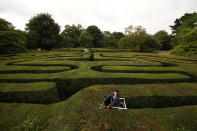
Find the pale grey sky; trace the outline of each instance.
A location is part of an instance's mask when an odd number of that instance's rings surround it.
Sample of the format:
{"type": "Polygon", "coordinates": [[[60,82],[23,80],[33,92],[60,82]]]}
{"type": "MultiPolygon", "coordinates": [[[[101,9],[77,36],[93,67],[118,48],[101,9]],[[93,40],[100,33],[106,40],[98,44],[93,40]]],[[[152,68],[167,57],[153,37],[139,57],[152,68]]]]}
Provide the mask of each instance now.
{"type": "Polygon", "coordinates": [[[26,24],[30,18],[38,13],[46,12],[52,14],[52,16],[59,25],[61,25],[62,30],[66,24],[81,24],[85,28],[90,25],[97,25],[102,31],[106,30],[111,31],[119,31],[124,32],[124,28],[130,25],[136,26],[140,25],[146,28],[147,32],[152,34],[158,31],[163,29],[171,33],[169,25],[173,24],[174,20],[180,17],[187,12],[191,13],[197,10],[197,0],[0,0],[0,17],[5,19],[9,21],[18,29],[24,30],[26,24]]]}

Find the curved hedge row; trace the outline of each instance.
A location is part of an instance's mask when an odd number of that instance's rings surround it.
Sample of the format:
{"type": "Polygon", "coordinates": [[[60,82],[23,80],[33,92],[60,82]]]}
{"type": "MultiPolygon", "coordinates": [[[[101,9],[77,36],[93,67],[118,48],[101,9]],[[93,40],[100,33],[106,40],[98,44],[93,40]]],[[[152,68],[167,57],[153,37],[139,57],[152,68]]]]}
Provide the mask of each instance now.
{"type": "MultiPolygon", "coordinates": [[[[133,62],[133,60],[130,60],[124,57],[126,59],[116,58],[108,58],[104,59],[96,56],[96,61],[100,61],[98,63],[94,62],[88,62],[87,68],[84,61],[83,63],[75,62],[69,64],[59,63],[55,64],[34,63],[27,63],[24,61],[29,61],[29,59],[24,59],[12,62],[5,63],[6,65],[11,67],[18,66],[24,67],[24,69],[20,70],[8,70],[0,71],[0,74],[28,73],[51,73],[80,68],[78,67],[81,66],[83,67],[78,70],[74,71],[63,74],[59,77],[53,77],[52,74],[50,79],[48,75],[41,77],[38,75],[34,75],[38,77],[32,78],[31,74],[23,78],[23,77],[19,79],[17,78],[19,75],[13,77],[8,75],[4,78],[0,80],[0,82],[5,83],[21,83],[44,82],[56,82],[56,89],[58,96],[58,100],[52,98],[52,100],[48,102],[47,99],[41,101],[41,98],[33,100],[31,101],[28,97],[27,101],[22,101],[26,96],[26,94],[33,97],[36,93],[41,96],[46,93],[51,95],[56,94],[53,89],[51,92],[54,92],[52,93],[40,91],[34,92],[28,93],[30,92],[24,92],[20,91],[12,93],[10,92],[6,94],[0,91],[1,93],[0,95],[6,99],[0,99],[0,101],[12,101],[15,96],[14,94],[17,94],[18,97],[15,102],[38,103],[42,104],[46,104],[65,100],[78,91],[88,86],[92,85],[115,84],[131,84],[129,85],[138,84],[143,84],[166,83],[170,83],[193,82],[197,82],[197,77],[187,72],[178,69],[174,70],[178,65],[174,63],[165,62],[158,59],[146,59],[146,61],[156,62],[156,64],[143,63],[135,65],[133,65],[137,63],[131,63],[131,65],[127,64],[123,65],[117,65],[118,63],[111,65],[104,61],[108,61],[112,62],[117,60],[118,61],[129,61],[133,62]],[[140,74],[133,75],[127,76],[129,75],[123,75],[120,77],[102,77],[102,72],[117,73],[142,73],[140,74]],[[136,69],[126,70],[123,69],[119,70],[115,70],[106,69],[102,68],[108,66],[119,66],[124,68],[129,67],[137,67],[136,69]],[[67,68],[69,69],[59,70],[58,69],[52,70],[48,70],[47,71],[47,67],[53,67],[58,67],[67,68]],[[79,78],[77,75],[74,78],[68,76],[73,74],[82,73],[79,78]],[[31,69],[26,69],[25,70],[25,66],[33,68],[31,69]],[[94,75],[87,76],[88,72],[94,75]],[[46,69],[42,70],[38,70],[42,67],[46,69]],[[6,97],[6,95],[10,96],[14,96],[14,97],[6,97]],[[36,67],[39,67],[35,70],[32,69],[36,67]],[[149,70],[142,69],[146,67],[149,70]],[[149,75],[143,75],[147,73],[149,75]],[[168,75],[172,75],[169,78],[168,75]],[[155,69],[150,69],[154,67],[155,69]],[[93,72],[98,71],[100,72],[93,72]]],[[[74,60],[85,60],[88,58],[69,58],[67,59],[74,60]]],[[[53,55],[47,55],[48,57],[53,55]]]]}
{"type": "Polygon", "coordinates": [[[160,96],[154,95],[156,96],[141,96],[126,98],[127,107],[130,108],[136,108],[134,109],[141,108],[160,108],[173,107],[184,106],[193,105],[197,105],[197,96],[189,96],[191,95],[185,96],[160,96]]]}
{"type": "Polygon", "coordinates": [[[60,100],[58,91],[54,82],[38,82],[34,83],[22,83],[18,84],[16,83],[12,83],[0,84],[0,101],[3,102],[8,102],[25,103],[31,103],[44,104],[48,104],[52,103],[57,102],[60,100]],[[4,88],[2,87],[5,86],[4,88]]]}
{"type": "Polygon", "coordinates": [[[110,56],[112,55],[106,55],[100,54],[101,57],[109,57],[124,58],[148,58],[146,57],[151,58],[151,57],[154,58],[160,58],[161,61],[161,58],[165,60],[170,60],[172,62],[177,62],[177,60],[184,61],[197,62],[197,60],[195,59],[193,59],[189,58],[191,59],[181,58],[174,58],[162,56],[148,55],[142,55],[144,54],[137,55],[137,54],[130,56],[120,56],[116,55],[110,56]]]}
{"type": "Polygon", "coordinates": [[[19,62],[30,61],[28,60],[21,60],[19,61],[18,61],[6,63],[7,66],[19,66],[23,67],[24,66],[28,66],[32,68],[28,69],[24,69],[26,68],[20,69],[8,69],[0,70],[0,74],[10,74],[25,73],[39,74],[42,73],[54,73],[67,71],[75,69],[79,68],[78,67],[77,65],[67,64],[15,64],[19,62]],[[60,67],[60,69],[50,69],[53,67],[60,67]],[[35,69],[33,69],[33,67],[38,67],[35,69]],[[39,69],[40,68],[42,69],[39,69]]]}
{"type": "Polygon", "coordinates": [[[177,83],[175,84],[146,84],[126,85],[96,85],[90,86],[92,90],[98,90],[98,93],[103,97],[109,93],[113,90],[118,89],[120,92],[120,97],[122,97],[126,98],[127,108],[137,109],[142,108],[162,108],[173,107],[188,106],[197,105],[197,92],[196,83],[177,83]]]}

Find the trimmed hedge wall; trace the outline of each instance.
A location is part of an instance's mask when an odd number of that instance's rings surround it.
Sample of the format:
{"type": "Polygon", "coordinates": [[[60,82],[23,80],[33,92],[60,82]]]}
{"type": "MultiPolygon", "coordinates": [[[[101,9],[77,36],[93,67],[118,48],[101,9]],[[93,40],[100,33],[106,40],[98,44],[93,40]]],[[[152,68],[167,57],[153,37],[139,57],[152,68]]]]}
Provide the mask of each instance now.
{"type": "Polygon", "coordinates": [[[19,83],[41,82],[51,81],[56,82],[56,85],[57,89],[53,88],[50,90],[35,92],[22,92],[4,93],[0,92],[0,101],[8,102],[20,102],[35,103],[46,104],[64,100],[68,98],[75,93],[80,90],[91,85],[115,84],[125,84],[129,85],[136,84],[147,84],[166,83],[174,83],[193,82],[197,82],[196,76],[195,78],[191,78],[167,79],[152,79],[132,78],[85,78],[65,79],[56,79],[52,80],[48,79],[16,79],[0,80],[0,82],[19,83]],[[18,98],[14,101],[13,98],[18,98]],[[36,97],[34,100],[34,96],[36,97]],[[58,95],[58,99],[56,99],[57,97],[58,95]],[[55,96],[54,98],[52,97],[55,96]]]}
{"type": "MultiPolygon", "coordinates": [[[[56,86],[52,85],[48,84],[48,86],[51,86],[50,88],[43,90],[39,90],[39,88],[36,92],[36,90],[23,91],[13,91],[0,92],[0,101],[3,102],[9,102],[24,103],[28,103],[45,104],[49,104],[54,103],[60,101],[59,94],[57,89],[56,86]]],[[[21,86],[23,86],[22,84],[21,86]]]]}
{"type": "Polygon", "coordinates": [[[61,79],[56,80],[56,82],[59,93],[61,100],[64,100],[71,96],[71,95],[84,88],[92,85],[96,85],[113,84],[125,84],[129,85],[138,84],[148,84],[165,83],[175,83],[192,82],[197,82],[197,80],[195,79],[190,78],[176,79],[151,79],[127,78],[77,78],[75,79],[65,79],[59,80],[61,79]]]}
{"type": "Polygon", "coordinates": [[[156,96],[142,96],[126,98],[127,107],[130,108],[160,108],[173,107],[184,106],[193,105],[197,105],[197,96],[158,96],[154,95],[156,96]]]}

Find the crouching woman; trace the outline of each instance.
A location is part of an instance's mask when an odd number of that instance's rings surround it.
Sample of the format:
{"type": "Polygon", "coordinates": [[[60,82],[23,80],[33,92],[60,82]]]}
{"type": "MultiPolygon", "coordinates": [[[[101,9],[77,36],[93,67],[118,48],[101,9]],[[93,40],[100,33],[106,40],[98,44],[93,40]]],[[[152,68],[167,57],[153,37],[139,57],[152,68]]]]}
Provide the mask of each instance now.
{"type": "Polygon", "coordinates": [[[108,96],[104,98],[104,103],[107,109],[109,109],[115,107],[119,107],[120,106],[119,95],[119,91],[118,90],[114,90],[113,92],[108,95],[108,96]]]}

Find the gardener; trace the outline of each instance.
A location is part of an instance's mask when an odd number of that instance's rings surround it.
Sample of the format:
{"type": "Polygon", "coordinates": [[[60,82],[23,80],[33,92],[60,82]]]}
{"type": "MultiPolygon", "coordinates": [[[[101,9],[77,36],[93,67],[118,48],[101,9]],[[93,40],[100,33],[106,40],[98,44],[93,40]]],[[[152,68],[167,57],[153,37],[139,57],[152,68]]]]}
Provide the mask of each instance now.
{"type": "Polygon", "coordinates": [[[104,98],[104,103],[107,108],[108,109],[114,107],[119,107],[120,106],[119,99],[119,91],[118,90],[114,90],[113,92],[108,95],[108,96],[104,98]]]}

